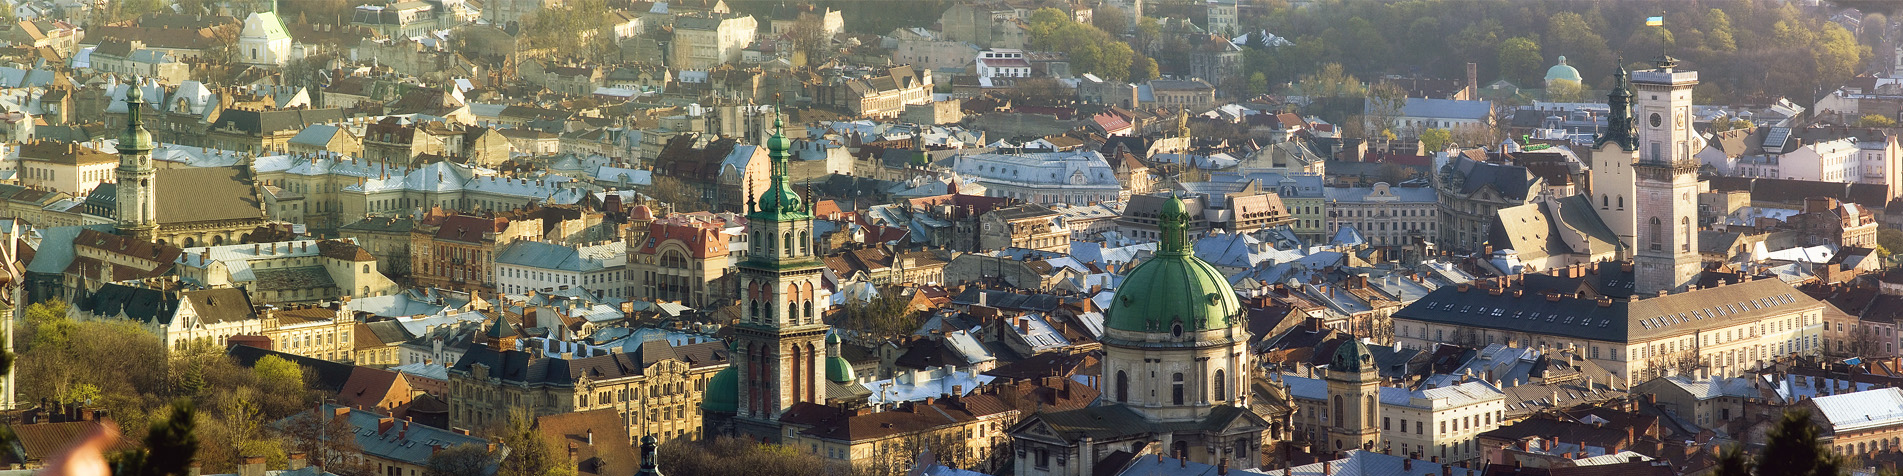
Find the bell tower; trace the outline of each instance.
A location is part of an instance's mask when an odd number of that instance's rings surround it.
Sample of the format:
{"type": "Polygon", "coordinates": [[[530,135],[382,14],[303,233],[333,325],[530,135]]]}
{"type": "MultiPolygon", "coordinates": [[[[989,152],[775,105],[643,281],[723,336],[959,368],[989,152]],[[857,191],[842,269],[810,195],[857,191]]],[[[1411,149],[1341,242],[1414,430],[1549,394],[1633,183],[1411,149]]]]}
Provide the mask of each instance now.
{"type": "Polygon", "coordinates": [[[1656,60],[1656,69],[1633,72],[1631,81],[1636,105],[1635,112],[1642,122],[1637,125],[1640,159],[1633,164],[1637,202],[1635,256],[1635,292],[1654,293],[1662,290],[1683,291],[1696,280],[1702,268],[1697,239],[1696,206],[1698,161],[1691,156],[1704,147],[1703,139],[1693,130],[1692,91],[1698,82],[1697,72],[1676,70],[1676,60],[1666,55],[1656,60]]]}
{"type": "Polygon", "coordinates": [[[1377,367],[1368,348],[1356,338],[1340,344],[1325,373],[1325,379],[1328,390],[1327,414],[1323,415],[1327,430],[1326,448],[1333,452],[1356,449],[1376,451],[1380,434],[1380,392],[1377,367]]]}
{"type": "Polygon", "coordinates": [[[791,141],[784,136],[782,122],[776,119],[772,136],[766,142],[772,164],[771,186],[764,193],[748,202],[747,227],[750,255],[739,265],[742,318],[735,331],[739,357],[734,364],[739,370],[739,405],[734,423],[742,433],[779,442],[778,418],[791,407],[802,402],[823,404],[826,398],[824,357],[827,350],[823,340],[829,327],[820,318],[828,299],[821,283],[823,265],[815,255],[811,206],[794,190],[788,172],[791,141]]]}
{"type": "Polygon", "coordinates": [[[121,134],[117,148],[120,158],[120,163],[116,170],[116,192],[117,234],[146,242],[156,241],[157,227],[153,180],[156,170],[151,158],[151,152],[154,147],[152,136],[142,125],[143,100],[141,82],[135,79],[128,87],[125,96],[127,111],[127,126],[121,134]]]}

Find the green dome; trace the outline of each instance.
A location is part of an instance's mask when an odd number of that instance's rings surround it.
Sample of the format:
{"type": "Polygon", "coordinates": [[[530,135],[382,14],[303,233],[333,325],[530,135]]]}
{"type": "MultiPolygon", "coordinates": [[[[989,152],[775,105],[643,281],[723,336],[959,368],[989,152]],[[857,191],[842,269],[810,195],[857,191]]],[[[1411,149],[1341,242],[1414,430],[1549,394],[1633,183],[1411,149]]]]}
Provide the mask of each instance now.
{"type": "Polygon", "coordinates": [[[1549,88],[1553,81],[1560,79],[1568,80],[1577,83],[1583,83],[1582,77],[1577,69],[1567,64],[1565,56],[1558,56],[1558,64],[1549,68],[1544,79],[1549,88]]]}
{"type": "Polygon", "coordinates": [[[836,383],[846,384],[851,382],[856,379],[855,373],[850,362],[842,357],[836,356],[826,358],[827,379],[836,383]]]}
{"type": "Polygon", "coordinates": [[[1106,327],[1130,332],[1173,332],[1179,322],[1185,332],[1227,328],[1239,324],[1242,318],[1242,306],[1232,287],[1219,270],[1191,253],[1186,230],[1188,220],[1187,207],[1180,198],[1173,198],[1164,204],[1158,215],[1162,230],[1162,241],[1155,256],[1137,266],[1118,287],[1107,313],[1106,327]]]}
{"type": "Polygon", "coordinates": [[[1330,371],[1351,372],[1361,372],[1373,367],[1372,355],[1367,346],[1358,339],[1352,338],[1337,347],[1335,354],[1332,358],[1329,367],[1330,371]]]}
{"type": "Polygon", "coordinates": [[[701,408],[706,411],[722,413],[737,413],[738,403],[738,374],[737,367],[730,366],[716,373],[710,380],[707,386],[701,408]]]}

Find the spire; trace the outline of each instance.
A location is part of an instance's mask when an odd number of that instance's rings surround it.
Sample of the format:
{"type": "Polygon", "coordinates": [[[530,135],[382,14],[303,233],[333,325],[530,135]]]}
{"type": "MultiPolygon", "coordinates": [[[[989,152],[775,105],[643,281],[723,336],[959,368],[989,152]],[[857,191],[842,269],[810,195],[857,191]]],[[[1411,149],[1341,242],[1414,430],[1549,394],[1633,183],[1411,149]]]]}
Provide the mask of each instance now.
{"type": "Polygon", "coordinates": [[[1633,99],[1629,74],[1624,66],[1622,57],[1615,74],[1615,85],[1608,95],[1609,112],[1606,131],[1595,140],[1594,148],[1599,148],[1608,143],[1617,143],[1626,151],[1638,151],[1637,135],[1631,111],[1633,99]]]}
{"type": "Polygon", "coordinates": [[[1159,214],[1161,241],[1157,253],[1164,254],[1186,255],[1190,253],[1187,232],[1189,218],[1185,201],[1173,194],[1165,203],[1159,214]]]}

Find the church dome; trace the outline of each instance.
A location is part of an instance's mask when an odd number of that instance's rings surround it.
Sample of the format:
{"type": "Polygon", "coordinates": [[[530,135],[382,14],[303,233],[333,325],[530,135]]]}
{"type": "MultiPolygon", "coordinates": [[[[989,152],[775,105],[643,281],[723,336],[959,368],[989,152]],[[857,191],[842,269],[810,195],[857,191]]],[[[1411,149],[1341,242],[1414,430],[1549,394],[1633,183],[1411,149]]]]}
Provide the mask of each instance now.
{"type": "Polygon", "coordinates": [[[720,413],[736,413],[738,408],[738,374],[737,367],[730,366],[717,372],[708,382],[701,407],[703,410],[720,413]]]}
{"type": "Polygon", "coordinates": [[[654,215],[649,207],[645,205],[637,205],[629,211],[629,218],[635,220],[646,220],[650,221],[654,219],[654,215]]]}
{"type": "Polygon", "coordinates": [[[1241,323],[1243,309],[1239,299],[1223,274],[1211,264],[1194,256],[1187,238],[1188,213],[1184,201],[1174,197],[1165,203],[1158,215],[1162,230],[1162,241],[1155,256],[1137,266],[1118,287],[1108,311],[1106,327],[1133,332],[1175,332],[1180,323],[1182,333],[1227,328],[1241,323]]]}
{"type": "Polygon", "coordinates": [[[835,383],[846,384],[856,379],[855,373],[850,362],[838,354],[836,350],[842,341],[837,334],[828,334],[826,341],[829,355],[826,359],[826,372],[827,379],[835,383]]]}
{"type": "Polygon", "coordinates": [[[1371,352],[1367,346],[1358,339],[1351,338],[1337,347],[1336,351],[1330,362],[1329,370],[1340,372],[1360,372],[1372,369],[1374,365],[1371,352]]]}
{"type": "Polygon", "coordinates": [[[1559,56],[1557,60],[1557,64],[1549,68],[1543,80],[1549,88],[1554,81],[1560,79],[1568,80],[1577,83],[1583,83],[1582,77],[1577,69],[1567,64],[1565,56],[1559,56]]]}

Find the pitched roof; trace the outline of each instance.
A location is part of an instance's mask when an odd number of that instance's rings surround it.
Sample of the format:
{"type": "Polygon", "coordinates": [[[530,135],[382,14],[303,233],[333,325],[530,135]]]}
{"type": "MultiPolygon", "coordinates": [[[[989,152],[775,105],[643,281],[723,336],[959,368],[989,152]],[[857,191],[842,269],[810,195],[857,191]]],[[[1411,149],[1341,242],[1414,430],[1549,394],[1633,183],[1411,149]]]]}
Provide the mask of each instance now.
{"type": "Polygon", "coordinates": [[[633,474],[639,467],[639,458],[634,449],[634,442],[627,430],[627,426],[617,411],[612,409],[599,409],[588,411],[564,413],[537,417],[535,423],[536,430],[546,438],[554,442],[558,451],[573,449],[575,453],[573,458],[578,474],[589,475],[616,475],[633,474]]]}
{"type": "Polygon", "coordinates": [[[261,200],[246,173],[238,168],[216,167],[189,167],[160,169],[155,177],[155,199],[157,210],[157,219],[161,226],[205,221],[251,219],[262,220],[261,200]]]}
{"type": "Polygon", "coordinates": [[[1700,329],[1728,326],[1739,322],[1754,321],[1771,315],[1820,306],[1819,302],[1778,279],[1760,279],[1754,281],[1632,301],[1614,300],[1603,306],[1594,300],[1563,296],[1553,299],[1530,292],[1517,297],[1511,292],[1495,295],[1476,287],[1463,292],[1457,286],[1443,286],[1395,313],[1394,318],[1444,323],[1546,335],[1560,335],[1612,342],[1648,341],[1660,337],[1693,333],[1700,329]]]}

